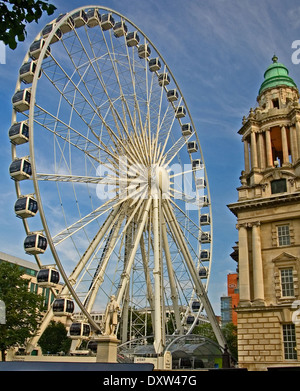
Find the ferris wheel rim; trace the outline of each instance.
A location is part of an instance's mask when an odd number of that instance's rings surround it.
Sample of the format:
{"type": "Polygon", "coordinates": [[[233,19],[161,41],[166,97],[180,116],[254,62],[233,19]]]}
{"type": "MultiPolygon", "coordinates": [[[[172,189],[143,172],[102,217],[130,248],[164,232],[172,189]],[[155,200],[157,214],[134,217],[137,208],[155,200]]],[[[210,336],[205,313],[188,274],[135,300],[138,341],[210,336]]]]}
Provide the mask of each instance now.
{"type": "MultiPolygon", "coordinates": [[[[33,171],[32,177],[35,189],[35,193],[39,206],[39,210],[45,233],[49,240],[48,242],[55,261],[70,292],[82,311],[87,317],[92,325],[97,329],[99,329],[89,314],[85,309],[69,281],[68,277],[65,273],[64,269],[52,240],[53,237],[50,232],[45,214],[43,208],[43,202],[40,193],[36,169],[33,136],[29,141],[30,149],[30,155],[33,171]]],[[[128,22],[142,34],[147,41],[155,50],[159,57],[163,62],[171,76],[173,81],[177,87],[185,107],[188,113],[194,129],[196,129],[193,122],[192,117],[190,114],[188,106],[173,74],[169,68],[166,62],[156,47],[146,35],[131,21],[126,17],[112,9],[106,7],[92,6],[84,6],[76,9],[65,15],[56,25],[57,29],[67,20],[69,16],[80,10],[85,10],[89,8],[101,9],[110,12],[119,16],[128,22]]],[[[31,132],[32,137],[34,132],[34,120],[35,96],[38,83],[38,75],[39,71],[42,67],[42,62],[46,51],[55,32],[54,28],[47,38],[43,49],[37,63],[37,70],[32,83],[32,96],[33,98],[30,103],[29,116],[29,123],[31,132]]],[[[195,132],[195,136],[200,149],[202,148],[199,141],[197,132],[195,132]]],[[[207,180],[207,192],[210,198],[209,184],[207,180]]],[[[204,163],[204,158],[201,150],[200,151],[201,156],[204,163]]],[[[37,38],[41,38],[41,31],[37,36],[37,38]]],[[[211,217],[211,201],[209,206],[211,217]]],[[[205,169],[205,174],[207,178],[207,173],[205,169]]],[[[29,58],[28,53],[25,57],[29,58]]],[[[210,272],[208,278],[210,277],[210,272]]]]}

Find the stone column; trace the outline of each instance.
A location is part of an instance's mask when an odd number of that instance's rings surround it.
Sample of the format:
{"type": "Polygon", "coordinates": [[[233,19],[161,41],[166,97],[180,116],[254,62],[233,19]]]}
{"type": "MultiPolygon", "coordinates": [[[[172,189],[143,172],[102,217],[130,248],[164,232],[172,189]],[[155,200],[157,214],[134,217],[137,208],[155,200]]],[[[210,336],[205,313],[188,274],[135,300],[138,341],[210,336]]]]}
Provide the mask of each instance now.
{"type": "Polygon", "coordinates": [[[266,152],[267,167],[269,168],[274,166],[272,150],[271,139],[271,134],[270,130],[266,130],[265,132],[265,136],[266,152]]]}
{"type": "Polygon", "coordinates": [[[249,252],[248,245],[247,228],[247,224],[238,224],[237,227],[239,231],[239,257],[238,261],[239,277],[239,291],[240,305],[250,305],[250,289],[249,266],[249,252]]]}
{"type": "Polygon", "coordinates": [[[260,225],[259,221],[252,224],[252,247],[253,269],[253,282],[254,302],[257,304],[264,304],[264,294],[263,271],[262,259],[261,248],[260,225]]]}
{"type": "Polygon", "coordinates": [[[259,168],[264,169],[266,168],[266,158],[265,147],[264,138],[262,133],[259,133],[258,136],[258,154],[259,168]]]}
{"type": "Polygon", "coordinates": [[[255,134],[252,130],[251,135],[251,168],[253,169],[258,167],[257,160],[257,153],[256,136],[256,132],[255,134]]]}
{"type": "Polygon", "coordinates": [[[296,129],[294,125],[290,127],[290,137],[291,147],[292,161],[294,164],[298,160],[298,156],[299,158],[298,149],[297,140],[296,129]]]}
{"type": "Polygon", "coordinates": [[[250,172],[250,167],[249,150],[249,144],[247,140],[244,140],[244,154],[245,168],[245,172],[248,173],[250,172]]]}
{"type": "Polygon", "coordinates": [[[298,157],[300,157],[300,122],[296,121],[295,124],[296,137],[297,141],[298,153],[298,157]]]}
{"type": "Polygon", "coordinates": [[[282,148],[283,156],[283,160],[282,165],[290,163],[289,162],[288,145],[286,129],[285,126],[282,126],[281,129],[282,148]]]}

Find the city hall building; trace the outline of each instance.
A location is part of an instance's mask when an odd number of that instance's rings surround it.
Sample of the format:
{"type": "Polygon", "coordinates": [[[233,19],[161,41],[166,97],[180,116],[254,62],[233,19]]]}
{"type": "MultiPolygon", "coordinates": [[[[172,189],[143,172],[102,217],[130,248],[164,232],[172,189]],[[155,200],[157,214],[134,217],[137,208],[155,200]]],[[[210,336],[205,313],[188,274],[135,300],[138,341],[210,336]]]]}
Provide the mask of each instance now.
{"type": "Polygon", "coordinates": [[[228,206],[237,218],[238,240],[237,252],[239,279],[239,304],[236,309],[238,316],[238,356],[239,366],[253,370],[265,370],[270,367],[283,367],[300,366],[300,316],[298,317],[300,298],[299,282],[300,274],[300,115],[299,92],[295,83],[289,75],[288,69],[274,55],[272,64],[267,68],[257,97],[258,107],[250,110],[248,117],[244,117],[239,133],[243,141],[245,165],[240,177],[241,185],[238,189],[238,201],[228,206]]]}

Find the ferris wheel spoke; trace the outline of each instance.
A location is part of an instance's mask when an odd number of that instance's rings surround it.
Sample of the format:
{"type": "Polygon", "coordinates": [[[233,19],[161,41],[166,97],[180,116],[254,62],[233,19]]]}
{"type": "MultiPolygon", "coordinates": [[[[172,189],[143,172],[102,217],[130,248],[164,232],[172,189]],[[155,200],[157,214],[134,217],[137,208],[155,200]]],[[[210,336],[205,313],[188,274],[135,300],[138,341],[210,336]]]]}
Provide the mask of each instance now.
{"type": "Polygon", "coordinates": [[[61,243],[69,237],[76,233],[95,220],[99,218],[106,213],[111,209],[116,206],[114,200],[115,202],[116,198],[111,200],[110,200],[103,204],[99,207],[94,210],[90,213],[83,217],[54,236],[53,236],[52,240],[53,242],[56,246],[61,243]]]}
{"type": "Polygon", "coordinates": [[[37,180],[42,181],[68,182],[85,183],[94,184],[105,183],[109,184],[112,183],[108,181],[106,182],[104,181],[105,177],[93,177],[73,175],[50,174],[42,173],[37,173],[36,176],[37,180]]]}
{"type": "Polygon", "coordinates": [[[67,142],[87,155],[99,163],[104,163],[95,155],[99,155],[99,151],[106,152],[106,149],[93,141],[87,136],[77,130],[69,124],[65,123],[62,119],[54,115],[49,112],[44,108],[37,104],[36,103],[37,112],[36,110],[34,121],[40,126],[52,133],[56,136],[67,142]]]}

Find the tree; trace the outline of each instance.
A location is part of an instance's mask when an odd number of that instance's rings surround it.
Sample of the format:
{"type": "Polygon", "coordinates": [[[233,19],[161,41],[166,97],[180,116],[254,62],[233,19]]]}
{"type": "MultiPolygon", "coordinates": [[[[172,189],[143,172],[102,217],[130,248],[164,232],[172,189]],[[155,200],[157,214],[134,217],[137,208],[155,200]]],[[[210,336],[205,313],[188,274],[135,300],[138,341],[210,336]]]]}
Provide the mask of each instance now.
{"type": "Polygon", "coordinates": [[[60,322],[51,321],[50,323],[39,340],[39,344],[42,350],[43,355],[48,353],[55,354],[62,352],[66,353],[69,351],[71,343],[71,339],[67,337],[67,331],[64,325],[60,322]]]}
{"type": "MultiPolygon", "coordinates": [[[[228,346],[230,352],[232,356],[236,361],[237,359],[237,326],[236,326],[232,323],[227,323],[222,327],[222,331],[228,346]]],[[[216,342],[217,342],[217,340],[213,331],[212,327],[210,323],[206,323],[198,325],[194,328],[193,333],[194,334],[199,334],[212,340],[216,342]]]]}
{"type": "Polygon", "coordinates": [[[5,262],[1,262],[0,265],[0,299],[5,303],[6,309],[6,324],[0,324],[0,349],[2,353],[2,360],[5,361],[5,353],[8,348],[19,345],[24,345],[28,338],[32,337],[37,331],[42,316],[43,304],[44,300],[42,296],[28,290],[28,280],[22,278],[23,273],[19,266],[5,262]]]}
{"type": "Polygon", "coordinates": [[[56,8],[54,5],[46,3],[48,0],[44,1],[38,0],[5,0],[0,2],[0,39],[13,50],[17,47],[17,43],[16,36],[19,41],[24,41],[26,33],[26,23],[30,23],[33,21],[38,22],[44,11],[49,15],[53,14],[56,8]]]}

